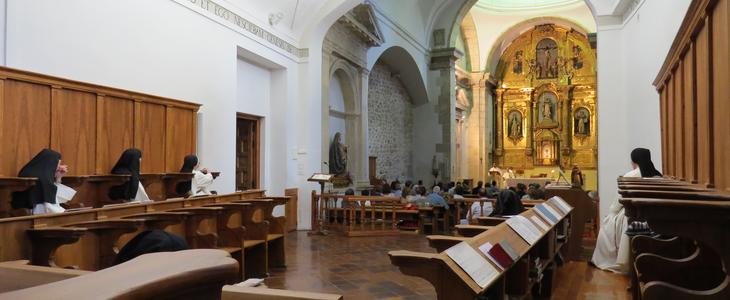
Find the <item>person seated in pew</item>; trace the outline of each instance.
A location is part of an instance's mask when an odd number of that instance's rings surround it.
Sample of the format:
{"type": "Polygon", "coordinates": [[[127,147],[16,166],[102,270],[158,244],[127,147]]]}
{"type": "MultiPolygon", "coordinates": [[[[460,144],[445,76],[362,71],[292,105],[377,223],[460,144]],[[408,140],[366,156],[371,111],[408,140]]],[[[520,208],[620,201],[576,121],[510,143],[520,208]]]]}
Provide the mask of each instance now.
{"type": "Polygon", "coordinates": [[[400,182],[397,180],[396,180],[391,183],[391,188],[393,195],[397,197],[401,197],[402,196],[402,192],[400,182]]]}
{"type": "Polygon", "coordinates": [[[128,261],[145,254],[160,252],[170,252],[190,249],[187,243],[181,236],[161,230],[154,229],[156,230],[146,230],[136,235],[133,239],[126,243],[124,247],[120,250],[114,260],[113,265],[117,265],[128,261]]]}
{"type": "Polygon", "coordinates": [[[487,186],[487,193],[488,197],[497,197],[495,196],[499,193],[499,189],[496,181],[492,181],[491,185],[489,186],[487,186]]]}
{"type": "Polygon", "coordinates": [[[487,199],[486,189],[482,188],[478,195],[480,200],[484,200],[482,204],[478,201],[473,202],[467,214],[467,220],[472,220],[479,217],[484,216],[489,216],[493,213],[494,209],[493,205],[490,201],[486,201],[487,199]]]}
{"type": "Polygon", "coordinates": [[[478,181],[477,186],[472,189],[471,194],[476,195],[481,188],[482,188],[484,184],[483,181],[478,181]]]}
{"type": "Polygon", "coordinates": [[[545,193],[544,189],[540,188],[539,185],[531,185],[527,192],[527,194],[521,199],[524,200],[545,200],[545,193]]]}
{"type": "MultiPolygon", "coordinates": [[[[591,261],[597,268],[618,273],[627,273],[629,269],[629,262],[630,242],[628,236],[625,234],[627,226],[627,220],[624,211],[624,207],[619,202],[617,197],[611,205],[608,214],[602,221],[596,245],[591,261]]],[[[632,151],[630,156],[631,160],[632,170],[623,175],[623,177],[661,177],[662,175],[655,167],[651,159],[650,150],[643,148],[637,148],[632,151]]]]}
{"type": "Polygon", "coordinates": [[[490,216],[508,216],[520,214],[525,210],[520,199],[515,192],[509,189],[506,189],[501,192],[497,198],[493,212],[490,216]]]}
{"type": "Polygon", "coordinates": [[[432,191],[433,192],[424,197],[425,193],[425,187],[419,187],[423,193],[421,195],[422,197],[415,201],[417,205],[424,207],[438,206],[442,206],[448,210],[449,208],[448,204],[444,198],[439,194],[441,190],[439,186],[435,186],[432,191]]]}
{"type": "Polygon", "coordinates": [[[68,167],[61,162],[61,154],[55,151],[48,149],[43,149],[20,170],[18,177],[35,177],[39,179],[35,185],[24,191],[12,193],[11,205],[13,209],[27,209],[31,210],[32,214],[61,213],[66,210],[59,204],[67,202],[73,198],[75,191],[69,187],[61,184],[61,179],[68,171],[68,167]]]}
{"type": "Polygon", "coordinates": [[[526,187],[524,183],[518,183],[516,187],[516,192],[518,196],[520,199],[524,199],[527,194],[527,185],[526,187]]]}
{"type": "Polygon", "coordinates": [[[183,182],[176,187],[178,194],[182,195],[201,196],[208,196],[214,193],[209,189],[214,180],[213,175],[205,168],[199,169],[199,161],[196,155],[191,155],[185,156],[183,165],[180,170],[180,173],[193,173],[193,177],[191,181],[183,182]]]}
{"type": "Polygon", "coordinates": [[[125,202],[147,202],[151,201],[139,179],[140,175],[140,167],[142,158],[142,154],[140,150],[135,148],[129,148],[123,152],[119,159],[111,171],[112,174],[130,175],[130,180],[124,184],[110,188],[108,195],[110,199],[125,202]]]}

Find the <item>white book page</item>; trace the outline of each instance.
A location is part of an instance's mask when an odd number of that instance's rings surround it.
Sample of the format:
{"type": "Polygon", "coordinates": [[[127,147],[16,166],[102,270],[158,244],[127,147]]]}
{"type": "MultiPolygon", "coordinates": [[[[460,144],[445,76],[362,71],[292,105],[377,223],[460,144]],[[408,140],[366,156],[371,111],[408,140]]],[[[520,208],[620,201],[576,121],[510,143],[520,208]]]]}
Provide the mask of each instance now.
{"type": "Polygon", "coordinates": [[[75,196],[76,192],[77,191],[63,184],[59,183],[55,183],[57,187],[56,200],[58,204],[65,203],[69,201],[75,196]]]}
{"type": "Polygon", "coordinates": [[[549,230],[549,226],[542,221],[541,219],[536,216],[533,216],[529,219],[531,219],[533,223],[537,224],[538,226],[544,230],[544,232],[548,231],[549,230]]]}
{"type": "Polygon", "coordinates": [[[539,239],[539,235],[536,236],[530,229],[517,218],[506,219],[506,223],[516,232],[528,243],[532,245],[539,239]]]}
{"type": "Polygon", "coordinates": [[[529,219],[521,215],[517,217],[518,220],[536,236],[539,238],[542,234],[543,232],[538,229],[529,219]]]}
{"type": "MultiPolygon", "coordinates": [[[[535,206],[534,211],[539,215],[551,225],[555,225],[557,222],[550,218],[547,214],[549,214],[549,212],[545,209],[545,205],[541,204],[535,206]]],[[[554,218],[556,218],[559,216],[555,216],[553,215],[554,218]]]]}
{"type": "Polygon", "coordinates": [[[473,248],[465,242],[461,242],[445,251],[447,255],[459,265],[481,288],[486,288],[488,284],[494,280],[499,274],[498,270],[493,266],[473,248]]]}
{"type": "Polygon", "coordinates": [[[563,212],[568,213],[572,208],[572,206],[571,206],[561,198],[557,196],[555,196],[550,199],[551,203],[553,203],[557,205],[563,212]]]}
{"type": "Polygon", "coordinates": [[[543,205],[544,208],[559,219],[566,214],[563,213],[560,213],[555,210],[554,208],[549,205],[543,205]]]}

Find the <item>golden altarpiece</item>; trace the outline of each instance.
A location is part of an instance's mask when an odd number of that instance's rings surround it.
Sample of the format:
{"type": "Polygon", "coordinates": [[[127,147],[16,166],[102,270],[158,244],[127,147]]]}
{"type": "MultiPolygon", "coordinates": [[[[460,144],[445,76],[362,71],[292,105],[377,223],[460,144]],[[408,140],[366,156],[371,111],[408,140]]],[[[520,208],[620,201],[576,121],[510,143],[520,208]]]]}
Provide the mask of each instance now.
{"type": "Polygon", "coordinates": [[[591,177],[595,176],[597,161],[596,112],[596,56],[586,36],[574,30],[551,24],[543,24],[535,27],[517,37],[503,53],[495,74],[498,81],[495,104],[496,140],[493,161],[502,168],[511,167],[525,177],[538,176],[543,173],[549,175],[559,166],[566,171],[576,164],[591,177]]]}

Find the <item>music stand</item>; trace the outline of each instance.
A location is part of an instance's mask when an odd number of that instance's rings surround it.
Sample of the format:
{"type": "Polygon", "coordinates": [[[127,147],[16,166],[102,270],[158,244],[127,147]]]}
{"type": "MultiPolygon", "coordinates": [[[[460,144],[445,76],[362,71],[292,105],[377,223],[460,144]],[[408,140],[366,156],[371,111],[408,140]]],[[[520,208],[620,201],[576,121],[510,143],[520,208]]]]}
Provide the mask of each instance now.
{"type": "MultiPolygon", "coordinates": [[[[312,199],[312,215],[313,225],[312,231],[309,232],[308,235],[327,235],[327,230],[322,229],[323,225],[323,221],[322,217],[317,214],[318,205],[319,201],[313,201],[316,199],[312,199]],[[314,219],[316,216],[317,220],[314,219]]],[[[330,174],[315,173],[306,181],[311,182],[316,182],[320,184],[320,197],[324,196],[325,183],[331,182],[334,175],[330,174]]]]}

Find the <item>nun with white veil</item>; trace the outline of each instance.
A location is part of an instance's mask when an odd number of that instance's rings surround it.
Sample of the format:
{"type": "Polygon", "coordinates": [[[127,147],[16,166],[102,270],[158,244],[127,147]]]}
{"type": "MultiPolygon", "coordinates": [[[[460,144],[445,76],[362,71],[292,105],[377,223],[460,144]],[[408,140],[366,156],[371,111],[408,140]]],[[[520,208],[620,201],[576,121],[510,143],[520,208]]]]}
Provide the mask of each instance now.
{"type": "MultiPolygon", "coordinates": [[[[623,205],[618,202],[618,198],[616,198],[610,207],[608,215],[602,220],[601,227],[597,240],[596,247],[591,262],[600,269],[624,274],[629,272],[629,253],[630,249],[629,238],[626,234],[627,222],[623,205]]],[[[650,150],[642,148],[636,148],[631,152],[632,170],[622,176],[625,177],[661,177],[662,175],[654,166],[651,160],[650,150]]]]}

